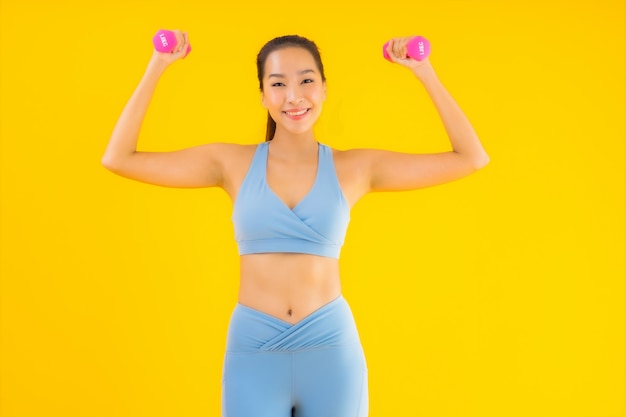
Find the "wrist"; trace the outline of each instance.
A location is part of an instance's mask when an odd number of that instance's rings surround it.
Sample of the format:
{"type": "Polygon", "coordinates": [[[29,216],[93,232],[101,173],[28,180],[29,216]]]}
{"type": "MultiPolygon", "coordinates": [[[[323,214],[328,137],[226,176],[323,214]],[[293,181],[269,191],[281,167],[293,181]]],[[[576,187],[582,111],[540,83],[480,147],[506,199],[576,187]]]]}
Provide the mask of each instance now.
{"type": "Polygon", "coordinates": [[[415,67],[411,69],[414,75],[423,83],[428,81],[428,80],[436,78],[436,74],[433,67],[428,59],[426,59],[419,64],[415,67]]]}
{"type": "Polygon", "coordinates": [[[159,75],[163,73],[166,70],[170,63],[162,59],[155,53],[154,53],[147,66],[146,72],[155,73],[159,75]]]}

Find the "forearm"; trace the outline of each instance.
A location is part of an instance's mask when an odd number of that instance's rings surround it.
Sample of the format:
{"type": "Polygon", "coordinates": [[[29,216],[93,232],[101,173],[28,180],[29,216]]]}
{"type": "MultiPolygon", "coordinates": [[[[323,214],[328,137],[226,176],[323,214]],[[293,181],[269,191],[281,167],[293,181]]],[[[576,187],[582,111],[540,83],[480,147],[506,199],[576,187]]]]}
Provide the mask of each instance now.
{"type": "Polygon", "coordinates": [[[118,165],[127,157],[131,156],[136,150],[139,135],[141,127],[158,82],[167,65],[157,60],[151,60],[140,82],[124,108],[115,126],[103,156],[102,161],[103,165],[111,169],[118,165]]]}
{"type": "Polygon", "coordinates": [[[433,103],[441,119],[450,141],[453,151],[460,155],[470,163],[474,167],[479,168],[488,163],[489,158],[468,118],[441,82],[430,63],[428,62],[412,70],[416,77],[421,81],[433,103]]]}

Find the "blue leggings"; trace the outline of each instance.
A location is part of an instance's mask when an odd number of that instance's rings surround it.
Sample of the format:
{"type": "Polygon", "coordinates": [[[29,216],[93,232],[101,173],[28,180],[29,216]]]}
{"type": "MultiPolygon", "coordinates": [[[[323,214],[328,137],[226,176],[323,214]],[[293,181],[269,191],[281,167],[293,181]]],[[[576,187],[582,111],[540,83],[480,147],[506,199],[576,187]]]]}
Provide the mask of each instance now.
{"type": "Polygon", "coordinates": [[[368,411],[367,368],[351,310],[342,295],[294,325],[240,304],[234,309],[229,327],[223,375],[222,408],[222,417],[367,417],[368,411]]]}

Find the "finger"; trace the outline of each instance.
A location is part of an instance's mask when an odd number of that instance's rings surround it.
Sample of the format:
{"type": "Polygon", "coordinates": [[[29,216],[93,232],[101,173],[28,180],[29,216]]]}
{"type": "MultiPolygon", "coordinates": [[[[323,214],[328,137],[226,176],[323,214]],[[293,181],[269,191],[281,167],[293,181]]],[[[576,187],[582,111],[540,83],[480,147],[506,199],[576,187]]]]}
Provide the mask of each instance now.
{"type": "Polygon", "coordinates": [[[397,63],[399,57],[398,54],[397,40],[396,38],[392,38],[391,40],[390,38],[389,44],[388,53],[392,61],[397,63]]]}
{"type": "Polygon", "coordinates": [[[396,63],[402,64],[406,57],[406,49],[404,46],[401,38],[393,38],[391,42],[390,41],[391,51],[390,56],[392,57],[392,61],[396,63]]]}
{"type": "Polygon", "coordinates": [[[175,33],[177,42],[176,47],[173,52],[177,53],[183,50],[183,48],[185,45],[185,38],[183,32],[179,30],[175,30],[174,33],[175,33]]]}
{"type": "Polygon", "coordinates": [[[398,59],[406,59],[407,57],[407,38],[396,38],[395,41],[394,45],[395,49],[395,54],[398,59]]]}
{"type": "Polygon", "coordinates": [[[188,49],[190,44],[189,41],[188,32],[185,32],[183,33],[184,37],[184,46],[183,51],[185,51],[185,53],[188,49]]]}
{"type": "Polygon", "coordinates": [[[393,56],[397,58],[395,59],[405,58],[401,55],[400,54],[400,47],[399,43],[397,39],[394,39],[393,42],[393,56]]]}

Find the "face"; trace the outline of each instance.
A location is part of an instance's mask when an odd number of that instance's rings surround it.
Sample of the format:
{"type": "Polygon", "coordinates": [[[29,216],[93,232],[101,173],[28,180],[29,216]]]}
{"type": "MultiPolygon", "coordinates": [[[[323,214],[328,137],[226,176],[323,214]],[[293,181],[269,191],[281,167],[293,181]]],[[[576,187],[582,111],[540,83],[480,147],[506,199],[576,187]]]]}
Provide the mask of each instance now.
{"type": "Polygon", "coordinates": [[[277,124],[277,134],[280,128],[292,134],[300,134],[309,132],[319,117],[322,108],[322,104],[326,97],[326,87],[312,55],[305,49],[296,47],[289,47],[273,51],[268,57],[265,64],[265,73],[263,81],[262,103],[277,124]]]}

